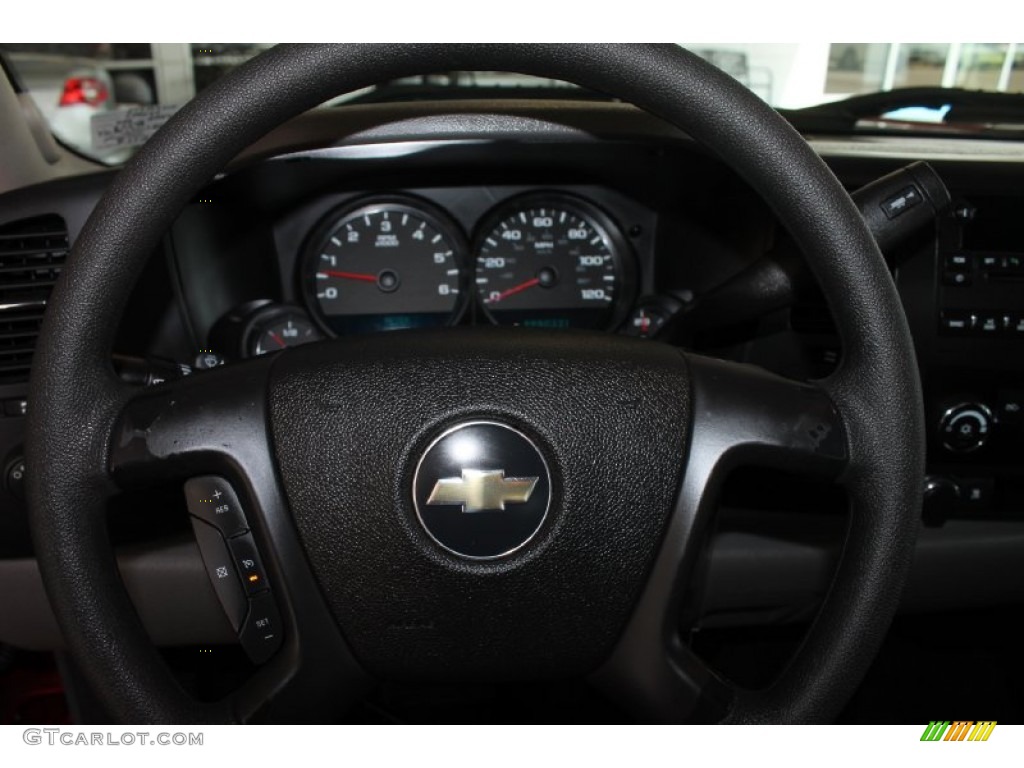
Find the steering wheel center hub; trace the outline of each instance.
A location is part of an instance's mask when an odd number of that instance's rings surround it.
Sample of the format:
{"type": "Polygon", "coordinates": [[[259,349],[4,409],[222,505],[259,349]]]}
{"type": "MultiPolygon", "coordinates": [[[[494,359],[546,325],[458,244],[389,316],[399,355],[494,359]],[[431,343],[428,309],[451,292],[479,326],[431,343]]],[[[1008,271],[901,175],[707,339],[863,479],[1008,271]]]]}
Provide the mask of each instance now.
{"type": "Polygon", "coordinates": [[[538,532],[546,520],[552,496],[550,473],[543,455],[533,440],[521,432],[500,422],[480,421],[460,424],[446,431],[430,445],[418,463],[413,482],[413,497],[417,518],[429,536],[440,546],[451,553],[475,560],[486,560],[510,555],[525,546],[538,532]]]}
{"type": "Polygon", "coordinates": [[[672,348],[594,334],[508,329],[449,329],[360,338],[299,348],[280,358],[271,372],[270,414],[283,485],[311,564],[339,624],[361,662],[382,677],[501,679],[509,676],[584,673],[601,663],[627,620],[672,508],[685,455],[690,388],[685,358],[672,348]]]}

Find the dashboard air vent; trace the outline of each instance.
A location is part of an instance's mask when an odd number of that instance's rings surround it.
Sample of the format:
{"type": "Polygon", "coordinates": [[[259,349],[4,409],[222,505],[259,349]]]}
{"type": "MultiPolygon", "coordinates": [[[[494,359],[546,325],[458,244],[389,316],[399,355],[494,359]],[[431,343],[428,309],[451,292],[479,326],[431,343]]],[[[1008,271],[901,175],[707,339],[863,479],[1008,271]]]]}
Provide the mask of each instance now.
{"type": "Polygon", "coordinates": [[[66,225],[61,217],[54,214],[16,221],[0,226],[0,384],[9,384],[27,381],[37,336],[47,301],[65,260],[69,245],[66,225]]]}

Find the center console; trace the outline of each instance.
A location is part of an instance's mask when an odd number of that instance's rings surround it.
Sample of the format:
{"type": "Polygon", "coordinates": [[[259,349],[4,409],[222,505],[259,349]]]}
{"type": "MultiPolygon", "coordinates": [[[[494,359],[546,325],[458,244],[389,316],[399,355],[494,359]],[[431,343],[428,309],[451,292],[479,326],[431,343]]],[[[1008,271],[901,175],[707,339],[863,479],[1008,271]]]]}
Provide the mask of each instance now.
{"type": "Polygon", "coordinates": [[[928,418],[928,474],[925,487],[925,522],[935,524],[950,518],[1024,517],[1024,195],[980,195],[957,201],[950,215],[940,220],[933,253],[918,252],[897,265],[895,272],[917,346],[928,418]]]}

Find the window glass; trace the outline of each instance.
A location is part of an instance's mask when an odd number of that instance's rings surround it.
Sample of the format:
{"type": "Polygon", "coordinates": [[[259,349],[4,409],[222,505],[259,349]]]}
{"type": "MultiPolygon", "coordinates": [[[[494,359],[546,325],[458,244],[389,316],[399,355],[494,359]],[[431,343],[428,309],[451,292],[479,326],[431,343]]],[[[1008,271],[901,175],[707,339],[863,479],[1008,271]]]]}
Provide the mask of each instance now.
{"type": "Polygon", "coordinates": [[[271,44],[247,43],[189,43],[192,62],[195,92],[199,92],[231,69],[243,63],[271,46],[271,44]]]}
{"type": "Polygon", "coordinates": [[[828,94],[856,94],[878,91],[882,89],[890,43],[832,43],[830,46],[825,89],[828,94]]]}
{"type": "Polygon", "coordinates": [[[4,43],[0,48],[57,138],[76,151],[109,162],[123,162],[131,151],[95,152],[91,141],[91,120],[93,116],[132,106],[147,106],[157,103],[158,92],[151,44],[144,43],[83,43],[63,44],[41,43],[4,43]]]}
{"type": "Polygon", "coordinates": [[[1024,43],[1017,43],[1015,46],[1015,53],[1007,85],[1007,90],[1013,92],[1024,92],[1024,43]]]}
{"type": "MultiPolygon", "coordinates": [[[[121,164],[177,109],[224,74],[270,47],[270,43],[0,43],[0,50],[57,138],[67,147],[107,164],[121,164]]],[[[998,91],[1024,91],[1024,44],[988,43],[681,43],[732,76],[773,106],[792,109],[810,106],[849,96],[901,88],[950,86],[998,91]]],[[[566,83],[508,73],[444,72],[378,84],[353,94],[340,94],[322,106],[329,107],[360,99],[366,101],[465,98],[580,98],[584,95],[566,93],[566,83]]]]}
{"type": "Polygon", "coordinates": [[[962,48],[957,76],[956,85],[963,88],[972,89],[988,89],[993,90],[997,88],[1008,48],[1008,44],[988,43],[965,43],[962,48]]]}
{"type": "Polygon", "coordinates": [[[892,86],[896,88],[905,87],[926,87],[942,85],[945,68],[951,45],[947,43],[934,44],[906,43],[898,47],[892,86]]]}

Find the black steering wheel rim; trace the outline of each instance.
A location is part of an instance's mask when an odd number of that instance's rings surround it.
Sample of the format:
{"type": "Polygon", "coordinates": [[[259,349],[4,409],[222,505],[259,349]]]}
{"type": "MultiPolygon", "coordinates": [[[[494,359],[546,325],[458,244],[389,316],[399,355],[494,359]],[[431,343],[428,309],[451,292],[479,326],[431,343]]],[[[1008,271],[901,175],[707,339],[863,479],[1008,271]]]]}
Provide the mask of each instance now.
{"type": "Polygon", "coordinates": [[[108,461],[112,448],[112,427],[130,394],[114,376],[109,357],[125,303],[147,258],[182,207],[237,154],[280,123],[340,93],[385,80],[429,72],[478,69],[514,71],[567,80],[623,98],[679,127],[719,156],[764,197],[801,246],[833,310],[845,352],[840,369],[823,384],[843,414],[850,458],[843,479],[856,501],[843,560],[825,604],[806,643],[778,683],[767,691],[740,698],[728,718],[748,722],[805,721],[831,718],[865,672],[894,613],[909,566],[919,513],[924,440],[923,413],[912,342],[891,277],[857,210],[823,162],[775,112],[731,78],[675,46],[439,45],[306,45],[274,48],[209,88],[178,113],[115,178],[79,237],[51,301],[39,340],[31,382],[33,402],[28,431],[29,503],[35,545],[46,587],[71,652],[120,718],[141,721],[231,721],[236,715],[227,705],[201,705],[184,699],[161,670],[119,582],[105,525],[105,501],[112,489],[108,461]]]}

